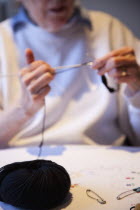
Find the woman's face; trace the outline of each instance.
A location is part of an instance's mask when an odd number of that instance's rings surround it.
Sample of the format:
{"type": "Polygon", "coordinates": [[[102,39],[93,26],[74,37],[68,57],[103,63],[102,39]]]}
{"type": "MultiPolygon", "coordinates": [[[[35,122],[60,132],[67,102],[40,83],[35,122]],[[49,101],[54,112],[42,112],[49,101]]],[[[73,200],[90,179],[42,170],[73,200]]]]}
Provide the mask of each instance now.
{"type": "Polygon", "coordinates": [[[40,26],[46,29],[50,32],[55,32],[59,30],[69,19],[72,16],[74,8],[74,4],[75,0],[19,0],[23,5],[26,9],[28,13],[32,20],[40,26]]]}

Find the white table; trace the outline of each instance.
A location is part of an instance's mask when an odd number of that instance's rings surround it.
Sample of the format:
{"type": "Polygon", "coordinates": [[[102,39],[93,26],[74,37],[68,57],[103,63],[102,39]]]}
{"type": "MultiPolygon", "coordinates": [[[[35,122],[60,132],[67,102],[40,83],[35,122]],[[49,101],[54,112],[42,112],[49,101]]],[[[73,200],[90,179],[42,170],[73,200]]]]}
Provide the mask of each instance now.
{"type": "MultiPolygon", "coordinates": [[[[53,146],[43,147],[42,156],[41,158],[51,160],[65,167],[69,173],[71,177],[73,187],[71,189],[73,199],[69,205],[65,207],[63,206],[57,209],[78,210],[129,210],[131,206],[140,203],[140,193],[134,194],[121,200],[116,199],[117,195],[123,192],[140,186],[140,147],[106,147],[102,146],[98,147],[94,146],[81,146],[75,145],[53,146]],[[101,196],[107,203],[103,205],[92,199],[87,196],[86,192],[87,188],[93,190],[101,196]]],[[[14,149],[0,150],[0,166],[14,162],[20,161],[31,160],[36,159],[36,155],[38,152],[38,147],[30,147],[28,148],[20,148],[14,149]]],[[[17,209],[13,207],[0,202],[0,210],[14,210],[17,209]]]]}

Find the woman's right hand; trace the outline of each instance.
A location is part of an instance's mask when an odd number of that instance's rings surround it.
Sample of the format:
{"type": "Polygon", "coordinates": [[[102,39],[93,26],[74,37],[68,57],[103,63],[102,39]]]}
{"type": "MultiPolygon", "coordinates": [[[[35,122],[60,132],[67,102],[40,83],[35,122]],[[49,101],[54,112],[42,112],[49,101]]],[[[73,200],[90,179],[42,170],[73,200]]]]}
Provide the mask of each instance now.
{"type": "Polygon", "coordinates": [[[21,82],[22,90],[22,94],[20,100],[20,107],[24,110],[25,114],[29,116],[33,116],[44,104],[44,100],[45,96],[49,93],[50,89],[49,83],[54,79],[55,72],[53,68],[51,68],[51,66],[43,61],[35,61],[34,59],[34,55],[32,51],[33,50],[27,49],[26,52],[26,57],[28,65],[28,66],[24,68],[20,71],[19,76],[21,82]]]}

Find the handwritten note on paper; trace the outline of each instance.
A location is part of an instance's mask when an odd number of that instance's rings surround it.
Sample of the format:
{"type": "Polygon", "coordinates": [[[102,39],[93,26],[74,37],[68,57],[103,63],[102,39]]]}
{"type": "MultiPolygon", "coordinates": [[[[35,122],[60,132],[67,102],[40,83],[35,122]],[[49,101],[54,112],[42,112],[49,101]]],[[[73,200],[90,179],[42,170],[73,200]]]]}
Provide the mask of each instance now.
{"type": "MultiPolygon", "coordinates": [[[[138,148],[121,147],[117,148],[110,147],[80,146],[66,146],[64,151],[59,155],[49,152],[49,147],[52,152],[53,146],[47,147],[48,153],[42,158],[54,161],[59,164],[65,167],[69,173],[71,177],[72,183],[71,191],[73,199],[69,206],[67,206],[66,209],[70,210],[126,210],[140,202],[140,193],[136,193],[125,198],[121,200],[117,200],[116,197],[121,193],[132,189],[140,186],[140,168],[139,164],[140,156],[140,149],[138,148]],[[91,189],[105,200],[106,200],[106,204],[100,204],[95,200],[88,197],[86,193],[86,189],[91,189]]],[[[29,149],[24,148],[20,149],[8,150],[0,152],[0,165],[2,165],[17,161],[30,160],[35,158],[31,153],[28,153],[29,149]]],[[[65,207],[61,207],[61,209],[65,209],[65,208],[65,207]]]]}

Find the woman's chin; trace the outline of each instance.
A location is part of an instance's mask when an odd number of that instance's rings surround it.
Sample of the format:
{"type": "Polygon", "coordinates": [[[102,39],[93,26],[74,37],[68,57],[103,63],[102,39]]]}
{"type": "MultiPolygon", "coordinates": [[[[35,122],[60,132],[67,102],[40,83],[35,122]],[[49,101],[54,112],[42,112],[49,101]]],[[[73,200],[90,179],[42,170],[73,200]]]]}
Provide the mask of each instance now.
{"type": "Polygon", "coordinates": [[[43,26],[41,26],[49,32],[52,33],[58,32],[62,29],[65,24],[65,22],[60,22],[62,23],[51,23],[43,26]]]}

